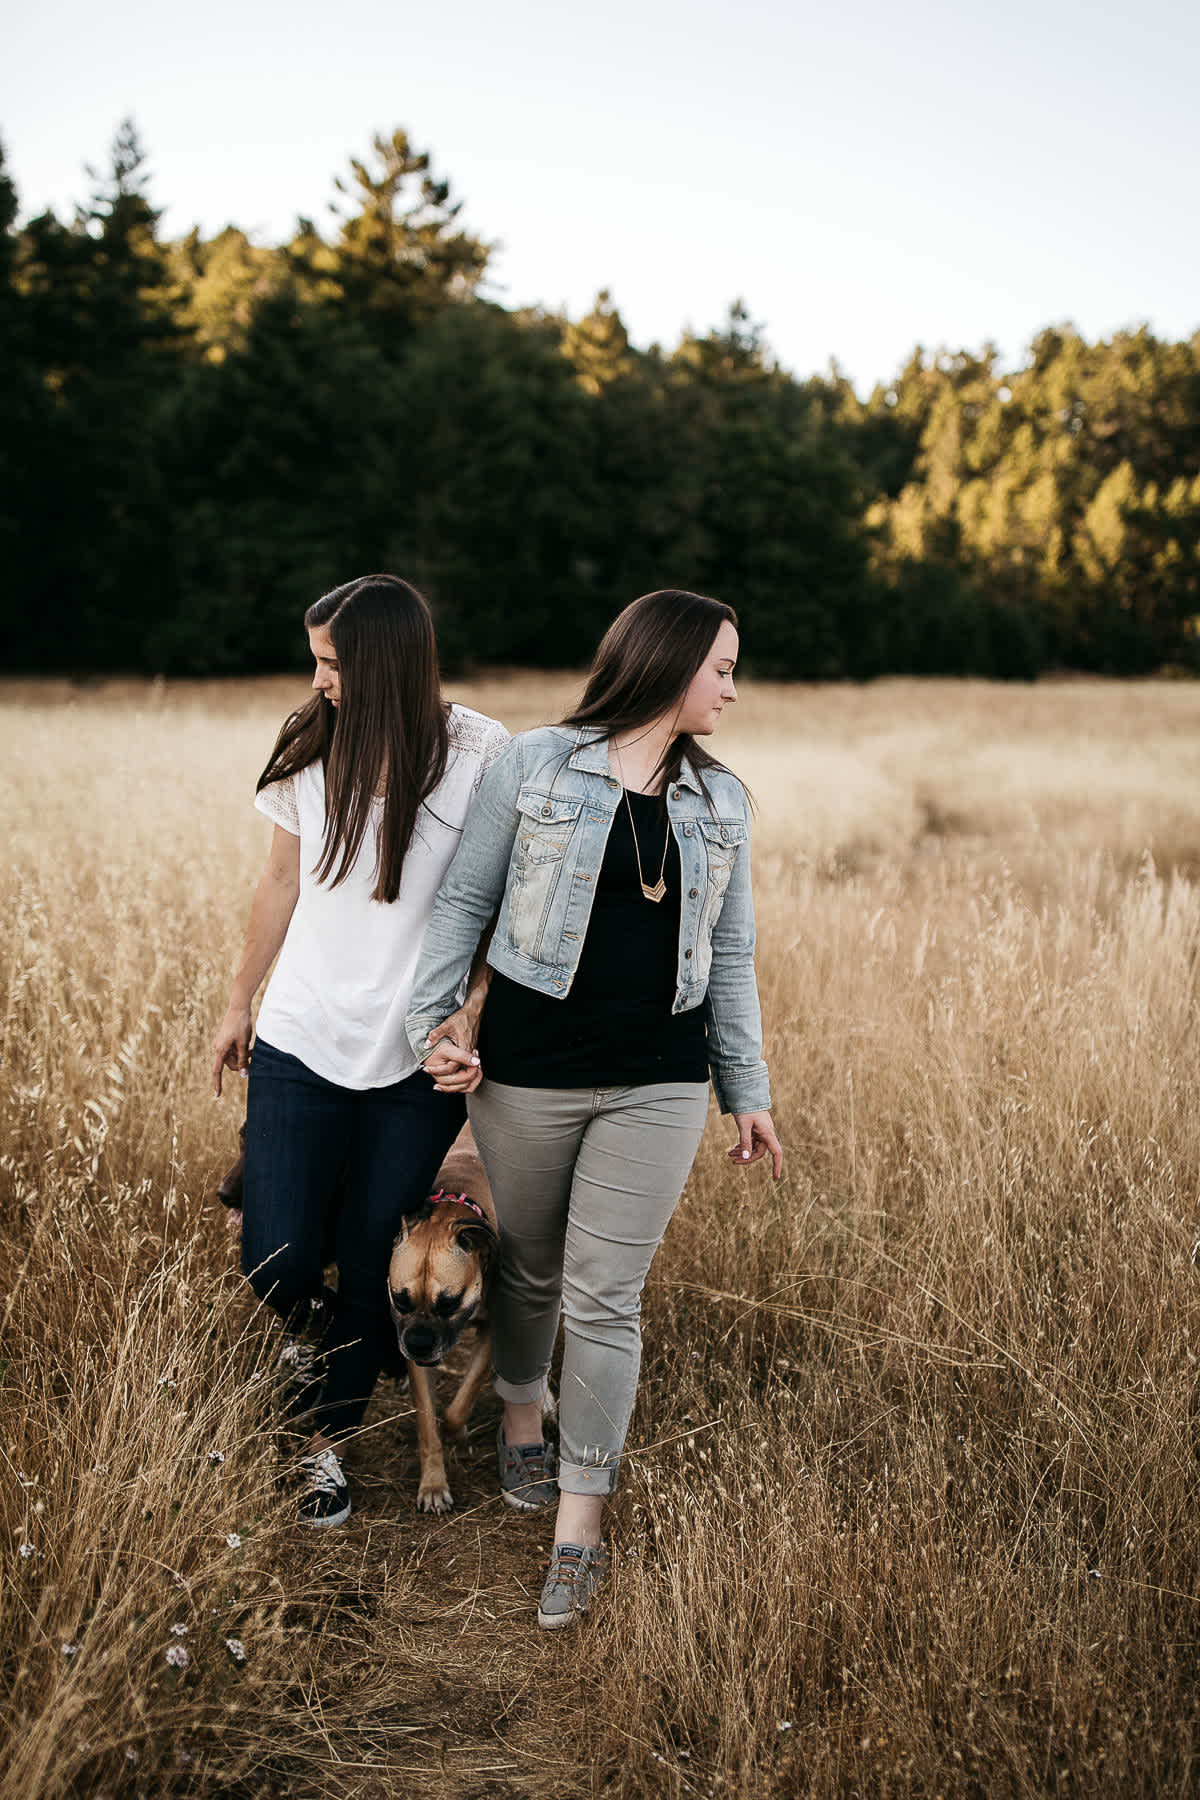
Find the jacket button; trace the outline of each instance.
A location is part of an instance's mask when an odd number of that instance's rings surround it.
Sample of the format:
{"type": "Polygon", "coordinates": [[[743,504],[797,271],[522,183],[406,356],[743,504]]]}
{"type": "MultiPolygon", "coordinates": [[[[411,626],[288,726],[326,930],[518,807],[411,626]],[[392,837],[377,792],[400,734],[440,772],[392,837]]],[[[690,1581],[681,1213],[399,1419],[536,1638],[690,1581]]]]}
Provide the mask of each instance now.
{"type": "Polygon", "coordinates": [[[699,890],[694,887],[689,890],[689,898],[694,899],[698,897],[699,890]]]}
{"type": "Polygon", "coordinates": [[[675,801],[680,801],[682,798],[682,791],[677,787],[672,796],[675,801]]]}
{"type": "Polygon", "coordinates": [[[543,816],[551,816],[552,810],[551,805],[545,805],[542,809],[543,816]]]}
{"type": "Polygon", "coordinates": [[[685,959],[691,959],[693,953],[690,948],[685,951],[685,959]]]}

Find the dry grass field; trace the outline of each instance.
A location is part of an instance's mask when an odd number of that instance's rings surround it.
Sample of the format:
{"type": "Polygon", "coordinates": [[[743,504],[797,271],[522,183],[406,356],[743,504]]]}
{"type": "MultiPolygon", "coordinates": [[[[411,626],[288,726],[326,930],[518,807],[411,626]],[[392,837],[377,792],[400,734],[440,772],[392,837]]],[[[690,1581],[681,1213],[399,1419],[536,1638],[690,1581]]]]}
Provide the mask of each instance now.
{"type": "MultiPolygon", "coordinates": [[[[345,1530],[302,1534],[290,1522],[292,1441],[274,1424],[275,1336],[244,1292],[214,1186],[232,1148],[240,1097],[208,1097],[208,1055],[266,834],[248,799],[276,726],[302,684],[6,686],[4,707],[0,1138],[0,1699],[5,1800],[67,1795],[530,1796],[1157,1796],[1195,1792],[1200,1765],[1200,1509],[1197,1505],[1200,1187],[1200,686],[888,682],[860,690],[747,686],[717,745],[755,790],[761,979],[786,1173],[778,1188],[725,1162],[729,1131],[716,1117],[647,1290],[643,1382],[627,1476],[612,1515],[614,1574],[589,1628],[561,1642],[531,1623],[547,1522],[510,1514],[492,1492],[493,1401],[450,1464],[459,1510],[443,1522],[417,1518],[413,1424],[405,1394],[383,1383],[351,1465],[356,1511],[345,1530]]],[[[453,689],[517,729],[559,711],[574,682],[508,678],[453,689]]]]}

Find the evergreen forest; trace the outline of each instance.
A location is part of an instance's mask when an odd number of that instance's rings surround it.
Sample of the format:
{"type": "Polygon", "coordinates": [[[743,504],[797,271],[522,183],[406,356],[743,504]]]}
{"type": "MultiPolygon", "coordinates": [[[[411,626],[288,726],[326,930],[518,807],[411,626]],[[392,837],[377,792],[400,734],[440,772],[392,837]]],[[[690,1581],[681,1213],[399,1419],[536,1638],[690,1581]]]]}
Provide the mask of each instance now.
{"type": "Polygon", "coordinates": [[[338,178],[329,222],[300,219],[290,242],[263,248],[232,224],[213,238],[164,236],[135,126],[118,129],[109,166],[68,222],[49,211],[19,226],[19,198],[0,158],[0,553],[9,578],[9,671],[235,674],[303,665],[302,610],[324,590],[355,575],[385,568],[412,579],[433,602],[446,667],[581,664],[619,607],[650,587],[686,586],[727,599],[742,617],[745,665],[764,678],[861,679],[888,672],[1030,678],[1049,668],[1132,674],[1200,667],[1200,336],[1168,343],[1137,327],[1092,344],[1067,324],[1043,329],[1018,368],[1002,368],[996,350],[915,350],[893,381],[862,399],[838,370],[799,380],[778,365],[746,305],[734,303],[721,330],[638,350],[606,292],[583,319],[506,309],[488,297],[491,244],[465,231],[451,186],[401,129],[380,138],[338,178]]]}

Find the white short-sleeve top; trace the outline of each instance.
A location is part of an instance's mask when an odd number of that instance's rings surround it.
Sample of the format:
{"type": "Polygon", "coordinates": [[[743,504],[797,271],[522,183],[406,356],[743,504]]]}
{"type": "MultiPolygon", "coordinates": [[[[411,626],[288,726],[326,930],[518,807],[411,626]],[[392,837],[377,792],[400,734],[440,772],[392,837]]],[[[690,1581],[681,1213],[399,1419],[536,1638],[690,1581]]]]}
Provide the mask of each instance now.
{"type": "Polygon", "coordinates": [[[317,880],[325,833],[324,770],[320,761],[257,794],[256,809],[300,839],[300,884],[297,902],[258,1016],[257,1033],[266,1043],[295,1056],[321,1077],[357,1091],[389,1085],[410,1076],[419,1066],[404,1029],[422,937],[439,887],[455,851],[479,782],[508,740],[508,731],[496,721],[455,703],[448,714],[449,751],[445,775],[419,811],[395,902],[384,903],[371,899],[377,876],[377,834],[383,799],[375,801],[374,822],[347,877],[336,886],[317,880]]]}

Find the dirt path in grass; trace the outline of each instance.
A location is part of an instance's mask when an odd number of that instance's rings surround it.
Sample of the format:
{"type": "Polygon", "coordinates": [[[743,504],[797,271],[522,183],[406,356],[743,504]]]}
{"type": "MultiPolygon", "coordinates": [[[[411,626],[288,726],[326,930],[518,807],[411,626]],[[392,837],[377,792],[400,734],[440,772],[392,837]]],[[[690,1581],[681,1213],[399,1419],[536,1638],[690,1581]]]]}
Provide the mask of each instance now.
{"type": "MultiPolygon", "coordinates": [[[[348,1461],[354,1511],[346,1525],[320,1534],[315,1605],[298,1609],[297,1656],[300,1667],[296,1756],[272,1771],[271,1793],[362,1797],[405,1795],[435,1783],[440,1800],[589,1795],[596,1791],[592,1771],[580,1761],[577,1707],[586,1703],[586,1669],[573,1633],[546,1633],[535,1624],[536,1603],[551,1545],[553,1513],[520,1514],[498,1498],[494,1449],[499,1403],[481,1400],[466,1442],[448,1450],[447,1465],[456,1510],[440,1519],[416,1511],[418,1461],[408,1394],[385,1380],[368,1415],[366,1433],[348,1461]]],[[[298,1590],[313,1573],[306,1533],[294,1566],[298,1590]]]]}

